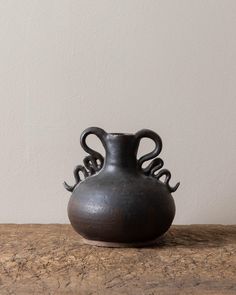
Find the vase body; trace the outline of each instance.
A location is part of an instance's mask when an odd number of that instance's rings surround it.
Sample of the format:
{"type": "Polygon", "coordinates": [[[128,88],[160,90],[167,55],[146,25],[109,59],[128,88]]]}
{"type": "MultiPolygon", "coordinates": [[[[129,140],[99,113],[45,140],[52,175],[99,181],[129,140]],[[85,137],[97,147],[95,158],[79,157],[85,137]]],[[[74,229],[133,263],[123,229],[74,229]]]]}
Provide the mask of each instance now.
{"type": "Polygon", "coordinates": [[[179,184],[174,187],[169,186],[170,172],[165,169],[160,170],[163,165],[163,161],[156,156],[161,152],[162,144],[160,137],[152,131],[145,129],[133,134],[106,133],[103,129],[92,127],[85,130],[81,137],[81,145],[90,155],[84,159],[84,166],[78,165],[74,171],[76,183],[72,188],[66,184],[66,188],[72,192],[68,207],[68,215],[72,226],[84,239],[88,243],[97,245],[108,246],[124,246],[147,245],[153,242],[167,231],[171,225],[175,215],[175,204],[171,192],[175,191],[179,184]],[[144,137],[150,137],[156,144],[154,151],[142,157],[138,161],[137,156],[138,148],[140,141],[144,137]],[[98,153],[87,146],[86,137],[90,134],[95,134],[100,138],[105,149],[105,159],[98,153]],[[147,167],[142,169],[142,164],[148,160],[153,160],[147,167]],[[84,175],[84,179],[79,178],[82,173],[84,175]],[[159,179],[163,176],[165,179],[163,182],[159,179]]]}

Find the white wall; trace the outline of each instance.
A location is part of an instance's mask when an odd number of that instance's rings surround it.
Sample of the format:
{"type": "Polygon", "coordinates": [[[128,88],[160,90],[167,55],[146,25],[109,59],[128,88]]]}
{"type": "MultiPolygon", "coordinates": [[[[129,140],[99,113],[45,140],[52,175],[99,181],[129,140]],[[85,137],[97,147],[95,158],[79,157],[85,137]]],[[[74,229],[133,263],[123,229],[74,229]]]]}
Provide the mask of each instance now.
{"type": "Polygon", "coordinates": [[[132,0],[124,1],[32,0],[12,1],[0,1],[0,182],[0,222],[36,223],[68,222],[66,208],[70,196],[62,187],[62,181],[73,182],[72,171],[74,166],[82,161],[85,154],[79,144],[80,133],[87,127],[95,125],[111,132],[135,132],[142,128],[152,128],[161,135],[164,145],[162,156],[168,169],[172,172],[172,183],[181,180],[181,186],[175,194],[177,212],[175,223],[236,223],[236,194],[235,190],[236,154],[236,1],[201,0],[161,1],[132,0]]]}

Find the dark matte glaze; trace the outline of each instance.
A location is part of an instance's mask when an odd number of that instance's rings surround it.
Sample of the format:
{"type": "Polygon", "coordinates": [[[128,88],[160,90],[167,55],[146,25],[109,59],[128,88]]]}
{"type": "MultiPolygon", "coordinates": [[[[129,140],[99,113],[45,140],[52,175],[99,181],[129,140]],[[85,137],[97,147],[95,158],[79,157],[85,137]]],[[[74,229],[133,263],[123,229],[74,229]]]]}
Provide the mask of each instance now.
{"type": "Polygon", "coordinates": [[[122,246],[129,245],[147,244],[155,240],[167,231],[172,223],[175,215],[175,205],[171,193],[177,190],[179,183],[174,187],[169,186],[169,182],[171,175],[169,171],[165,169],[160,170],[163,166],[163,161],[157,157],[161,151],[162,147],[162,142],[159,136],[155,132],[145,129],[133,134],[106,133],[103,129],[92,127],[85,130],[81,136],[81,145],[89,155],[84,160],[84,166],[79,165],[75,168],[74,173],[76,183],[73,187],[65,183],[66,190],[73,191],[68,206],[68,215],[73,228],[86,239],[98,244],[122,246]],[[137,160],[137,152],[140,141],[143,137],[151,138],[155,143],[155,149],[150,153],[137,160]],[[104,160],[102,155],[88,147],[86,141],[86,137],[90,134],[94,134],[99,137],[105,149],[106,155],[104,160]],[[142,168],[142,164],[149,160],[153,160],[146,168],[142,168]],[[164,183],[159,179],[163,176],[165,177],[164,183]],[[84,176],[84,180],[80,179],[81,172],[84,176]]]}

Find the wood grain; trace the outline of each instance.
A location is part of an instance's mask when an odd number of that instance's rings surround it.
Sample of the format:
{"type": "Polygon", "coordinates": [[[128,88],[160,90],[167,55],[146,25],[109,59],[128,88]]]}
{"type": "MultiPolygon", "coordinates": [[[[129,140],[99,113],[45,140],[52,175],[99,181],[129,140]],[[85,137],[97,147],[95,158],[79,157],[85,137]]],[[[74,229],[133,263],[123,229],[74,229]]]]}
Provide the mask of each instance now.
{"type": "Polygon", "coordinates": [[[70,225],[1,225],[0,226],[0,295],[12,294],[23,295],[43,294],[47,295],[74,294],[79,295],[100,294],[105,295],[126,294],[130,295],[179,294],[236,294],[236,226],[208,225],[173,226],[158,245],[147,248],[106,248],[84,245],[80,237],[72,229],[70,225]]]}

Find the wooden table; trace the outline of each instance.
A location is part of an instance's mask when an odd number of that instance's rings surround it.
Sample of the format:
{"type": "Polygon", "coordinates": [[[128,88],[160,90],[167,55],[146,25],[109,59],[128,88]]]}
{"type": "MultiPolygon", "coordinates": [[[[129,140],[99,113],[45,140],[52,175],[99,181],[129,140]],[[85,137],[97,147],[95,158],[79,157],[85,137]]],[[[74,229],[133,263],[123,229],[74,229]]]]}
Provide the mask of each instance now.
{"type": "Polygon", "coordinates": [[[23,295],[50,294],[87,295],[91,294],[114,295],[123,294],[127,295],[198,294],[236,294],[236,226],[208,225],[173,226],[165,236],[159,245],[147,248],[104,248],[93,246],[83,245],[80,237],[72,229],[70,225],[1,225],[0,226],[0,295],[11,294],[23,295]]]}

